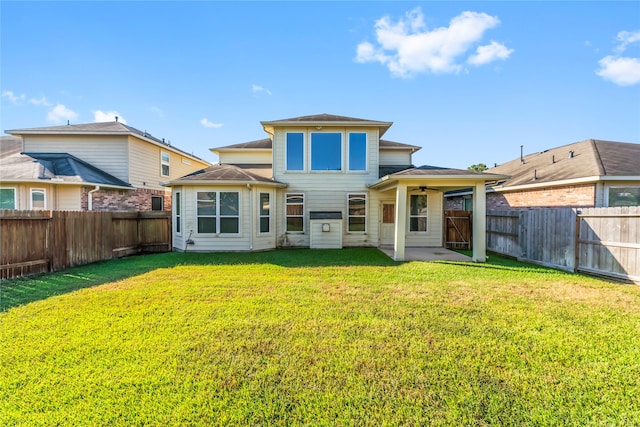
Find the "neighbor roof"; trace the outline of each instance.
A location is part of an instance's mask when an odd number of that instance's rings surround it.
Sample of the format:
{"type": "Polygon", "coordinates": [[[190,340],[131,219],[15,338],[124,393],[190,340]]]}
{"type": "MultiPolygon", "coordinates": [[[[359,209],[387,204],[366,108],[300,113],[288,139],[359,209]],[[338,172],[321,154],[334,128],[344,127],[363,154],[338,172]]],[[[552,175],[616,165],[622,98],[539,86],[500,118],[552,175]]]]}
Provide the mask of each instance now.
{"type": "Polygon", "coordinates": [[[140,130],[117,121],[105,122],[43,127],[7,130],[6,133],[14,135],[48,135],[52,134],[61,135],[131,135],[168,148],[184,155],[203,162],[208,163],[204,160],[196,156],[169,144],[162,139],[157,138],[146,131],[140,131],[140,130]]]}
{"type": "Polygon", "coordinates": [[[323,114],[310,115],[271,121],[262,121],[263,128],[269,133],[272,133],[273,128],[277,126],[291,126],[314,125],[349,126],[368,126],[379,127],[380,137],[386,132],[393,123],[349,117],[323,113],[323,114]]]}
{"type": "Polygon", "coordinates": [[[523,157],[523,162],[518,158],[503,164],[487,170],[487,172],[508,175],[512,177],[502,182],[499,188],[503,188],[527,185],[535,185],[580,179],[588,179],[597,180],[615,177],[633,177],[640,180],[640,144],[606,141],[590,139],[532,154],[523,157]]]}
{"type": "Polygon", "coordinates": [[[216,182],[226,184],[263,184],[281,187],[286,187],[286,184],[274,180],[257,174],[237,166],[229,164],[215,164],[203,169],[192,173],[172,181],[167,184],[168,186],[190,184],[215,184],[216,182]]]}

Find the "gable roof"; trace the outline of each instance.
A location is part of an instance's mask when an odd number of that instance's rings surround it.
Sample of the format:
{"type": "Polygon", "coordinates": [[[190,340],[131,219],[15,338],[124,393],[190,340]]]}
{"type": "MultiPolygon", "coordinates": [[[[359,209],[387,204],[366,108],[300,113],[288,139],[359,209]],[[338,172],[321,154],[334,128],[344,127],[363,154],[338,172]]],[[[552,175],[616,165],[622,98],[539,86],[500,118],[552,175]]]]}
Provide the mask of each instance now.
{"type": "Polygon", "coordinates": [[[180,153],[185,156],[208,164],[208,162],[196,156],[169,144],[168,142],[155,137],[146,131],[140,131],[140,130],[117,121],[111,122],[104,122],[42,127],[7,130],[6,133],[14,135],[130,135],[146,141],[180,153]]]}
{"type": "Polygon", "coordinates": [[[77,184],[98,185],[117,188],[133,188],[130,184],[115,177],[67,153],[22,153],[12,150],[0,153],[0,178],[6,182],[35,182],[63,184],[77,184]]]}
{"type": "Polygon", "coordinates": [[[379,139],[379,148],[382,149],[401,150],[405,150],[409,149],[413,153],[421,149],[422,147],[417,146],[403,143],[395,142],[387,140],[379,139]]]}
{"type": "Polygon", "coordinates": [[[523,162],[519,158],[487,170],[486,172],[502,174],[512,176],[500,184],[499,188],[547,184],[548,185],[565,181],[580,180],[592,182],[608,178],[632,177],[632,179],[640,179],[640,144],[626,143],[590,139],[535,153],[523,157],[523,162]]]}
{"type": "Polygon", "coordinates": [[[224,146],[210,149],[213,151],[239,150],[245,149],[248,150],[272,150],[272,139],[268,138],[258,140],[224,146]]]}
{"type": "Polygon", "coordinates": [[[276,181],[270,178],[264,177],[235,165],[227,164],[215,164],[203,169],[192,173],[167,183],[167,186],[191,184],[260,184],[286,188],[286,184],[276,181]]]}
{"type": "Polygon", "coordinates": [[[349,117],[323,113],[323,114],[310,115],[270,121],[262,121],[261,123],[264,129],[267,133],[273,134],[273,127],[292,126],[308,126],[319,125],[338,126],[379,127],[380,137],[388,130],[393,123],[349,117]]]}

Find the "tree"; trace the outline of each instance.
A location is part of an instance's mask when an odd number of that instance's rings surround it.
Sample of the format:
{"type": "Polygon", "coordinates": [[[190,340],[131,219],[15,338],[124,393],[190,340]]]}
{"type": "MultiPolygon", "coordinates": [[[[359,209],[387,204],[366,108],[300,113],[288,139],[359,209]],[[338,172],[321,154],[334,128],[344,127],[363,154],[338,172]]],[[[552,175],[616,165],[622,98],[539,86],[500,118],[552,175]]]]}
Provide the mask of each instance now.
{"type": "Polygon", "coordinates": [[[481,172],[486,170],[489,168],[483,163],[478,163],[480,164],[475,164],[468,167],[467,170],[478,172],[481,172]]]}

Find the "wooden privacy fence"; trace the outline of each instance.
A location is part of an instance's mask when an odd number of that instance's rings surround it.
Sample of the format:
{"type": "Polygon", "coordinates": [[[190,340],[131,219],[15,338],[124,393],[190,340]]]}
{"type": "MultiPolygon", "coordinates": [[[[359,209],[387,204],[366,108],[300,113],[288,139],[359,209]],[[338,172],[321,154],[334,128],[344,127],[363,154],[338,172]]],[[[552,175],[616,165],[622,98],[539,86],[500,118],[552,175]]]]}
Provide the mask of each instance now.
{"type": "Polygon", "coordinates": [[[570,208],[538,209],[511,211],[487,211],[487,250],[515,257],[519,259],[569,271],[580,271],[639,282],[640,278],[640,207],[618,207],[614,208],[590,208],[574,209],[570,208]]]}
{"type": "Polygon", "coordinates": [[[444,228],[444,234],[445,247],[451,249],[463,249],[472,250],[472,211],[449,210],[444,212],[445,225],[444,228]]]}
{"type": "Polygon", "coordinates": [[[1,241],[0,264],[0,279],[4,279],[38,273],[56,271],[75,266],[135,254],[171,251],[171,215],[167,212],[76,212],[54,211],[24,211],[0,210],[0,235],[1,241]]]}

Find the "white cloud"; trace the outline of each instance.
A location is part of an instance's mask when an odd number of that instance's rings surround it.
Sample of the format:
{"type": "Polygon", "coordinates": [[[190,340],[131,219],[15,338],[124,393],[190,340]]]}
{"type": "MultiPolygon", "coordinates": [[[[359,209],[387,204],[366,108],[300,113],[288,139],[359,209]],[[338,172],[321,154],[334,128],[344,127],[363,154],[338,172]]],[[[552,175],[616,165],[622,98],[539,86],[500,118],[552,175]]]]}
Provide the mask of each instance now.
{"type": "Polygon", "coordinates": [[[120,123],[126,124],[127,120],[118,113],[118,111],[110,111],[106,112],[101,110],[97,110],[93,112],[94,116],[94,122],[109,122],[116,121],[117,116],[120,123]]]}
{"type": "Polygon", "coordinates": [[[260,92],[264,93],[268,95],[272,95],[272,93],[270,90],[263,87],[259,85],[253,84],[252,87],[252,91],[255,93],[260,93],[260,92]]]}
{"type": "Polygon", "coordinates": [[[52,104],[47,100],[45,96],[42,96],[40,99],[32,98],[29,99],[29,103],[40,106],[50,106],[54,105],[52,104]]]}
{"type": "Polygon", "coordinates": [[[61,122],[67,120],[75,120],[78,116],[78,114],[72,110],[67,108],[62,104],[57,104],[52,110],[48,112],[47,117],[47,121],[56,123],[61,122]]]}
{"type": "MultiPolygon", "coordinates": [[[[474,45],[480,42],[486,31],[497,26],[500,22],[498,18],[482,13],[466,11],[453,18],[447,27],[428,29],[424,22],[424,16],[420,8],[415,8],[395,23],[386,15],[375,23],[375,30],[377,45],[367,42],[360,43],[357,47],[355,62],[378,62],[388,67],[394,76],[409,77],[421,72],[444,73],[458,73],[463,69],[460,58],[465,56],[474,45]]],[[[505,59],[514,51],[495,41],[491,44],[480,49],[468,60],[475,65],[481,65],[500,59],[505,59]]]]}
{"type": "Polygon", "coordinates": [[[26,95],[24,94],[17,95],[12,91],[3,91],[1,96],[4,97],[8,98],[11,103],[16,104],[25,99],[26,99],[26,95]]]}
{"type": "Polygon", "coordinates": [[[637,58],[623,57],[607,56],[599,61],[600,69],[596,73],[597,75],[618,85],[623,86],[627,86],[640,83],[640,60],[637,58]]]}
{"type": "Polygon", "coordinates": [[[620,31],[617,36],[617,40],[621,43],[615,48],[616,55],[609,55],[601,59],[598,63],[600,67],[596,72],[597,75],[620,86],[628,86],[640,83],[640,58],[620,56],[631,44],[640,42],[640,31],[620,31]]]}
{"type": "Polygon", "coordinates": [[[208,118],[203,118],[200,120],[200,124],[205,127],[210,128],[219,128],[223,126],[223,124],[219,123],[214,123],[207,119],[208,118]]]}
{"type": "Polygon", "coordinates": [[[495,41],[491,41],[490,45],[480,46],[476,49],[476,54],[470,56],[467,62],[472,65],[479,66],[498,60],[504,60],[508,58],[514,50],[508,48],[504,45],[495,41]]]}

